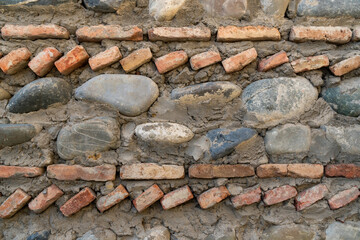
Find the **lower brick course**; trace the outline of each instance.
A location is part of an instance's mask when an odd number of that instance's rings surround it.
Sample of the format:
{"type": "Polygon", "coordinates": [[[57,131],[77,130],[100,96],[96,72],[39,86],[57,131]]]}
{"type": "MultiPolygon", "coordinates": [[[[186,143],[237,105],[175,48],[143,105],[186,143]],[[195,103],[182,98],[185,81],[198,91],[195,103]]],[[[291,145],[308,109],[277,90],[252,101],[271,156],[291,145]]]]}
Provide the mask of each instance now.
{"type": "Polygon", "coordinates": [[[96,199],[96,196],[93,190],[87,187],[81,191],[74,196],[70,199],[63,205],[60,208],[60,210],[64,216],[68,217],[76,213],[96,199]]]}
{"type": "Polygon", "coordinates": [[[228,190],[225,186],[220,186],[222,187],[216,187],[208,190],[197,197],[197,200],[199,204],[202,209],[206,209],[212,207],[216,204],[220,202],[229,196],[230,196],[230,194],[228,190]]]}
{"type": "Polygon", "coordinates": [[[30,196],[21,189],[19,188],[0,205],[0,218],[11,218],[18,211],[24,206],[25,206],[27,202],[31,199],[31,196],[30,196]]]}
{"type": "Polygon", "coordinates": [[[154,185],[147,189],[141,194],[136,198],[133,200],[133,204],[135,208],[136,208],[138,212],[142,212],[143,211],[159,200],[164,196],[164,194],[158,185],[154,184],[154,185]]]}

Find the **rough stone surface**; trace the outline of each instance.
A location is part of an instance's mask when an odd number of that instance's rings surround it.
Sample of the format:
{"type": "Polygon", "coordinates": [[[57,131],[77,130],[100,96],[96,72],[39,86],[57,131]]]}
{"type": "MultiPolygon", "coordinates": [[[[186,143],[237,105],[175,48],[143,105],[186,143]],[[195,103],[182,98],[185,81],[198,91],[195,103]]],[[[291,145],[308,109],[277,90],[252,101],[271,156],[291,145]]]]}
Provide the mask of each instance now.
{"type": "Polygon", "coordinates": [[[247,10],[248,4],[247,0],[219,0],[215,1],[207,0],[200,0],[200,3],[203,5],[204,9],[209,16],[216,17],[220,16],[236,18],[240,19],[244,16],[247,10]]]}
{"type": "Polygon", "coordinates": [[[11,94],[9,92],[4,89],[0,87],[0,100],[9,99],[11,98],[11,94]]]}
{"type": "Polygon", "coordinates": [[[36,134],[36,129],[33,125],[27,124],[0,124],[0,149],[5,147],[8,146],[12,146],[26,142],[31,140],[36,134]]]}
{"type": "Polygon", "coordinates": [[[207,179],[216,178],[220,178],[247,177],[255,175],[255,174],[254,170],[252,166],[243,164],[231,165],[222,165],[202,164],[194,164],[189,167],[189,177],[192,178],[203,178],[207,179]]]}
{"type": "Polygon", "coordinates": [[[169,21],[174,18],[174,17],[179,10],[183,7],[186,1],[187,0],[149,0],[149,14],[154,17],[157,21],[169,21]]]}
{"type": "Polygon", "coordinates": [[[278,226],[273,226],[265,230],[264,235],[264,240],[282,240],[286,239],[299,240],[314,240],[316,233],[311,229],[307,226],[299,225],[280,225],[278,226]]]}
{"type": "Polygon", "coordinates": [[[123,165],[120,170],[120,178],[123,179],[138,179],[136,180],[143,179],[180,179],[185,177],[185,171],[183,166],[171,165],[158,165],[154,163],[139,163],[141,164],[123,165]]]}
{"type": "Polygon", "coordinates": [[[193,199],[194,197],[189,186],[187,185],[183,187],[182,187],[171,192],[166,194],[161,200],[161,204],[164,210],[167,210],[175,207],[193,199]]]}
{"type": "Polygon", "coordinates": [[[156,226],[148,230],[146,233],[147,236],[143,239],[146,240],[170,240],[170,233],[168,229],[166,227],[159,225],[160,226],[156,226]]]}
{"type": "Polygon", "coordinates": [[[86,7],[87,8],[94,11],[99,12],[106,12],[104,13],[111,12],[116,12],[116,11],[121,5],[123,1],[124,0],[85,0],[83,1],[86,7]]]}
{"type": "Polygon", "coordinates": [[[262,8],[264,12],[267,16],[271,16],[275,17],[280,18],[284,17],[286,10],[290,1],[291,0],[261,0],[260,3],[261,1],[262,8]]]}
{"type": "Polygon", "coordinates": [[[357,0],[349,0],[345,1],[337,0],[301,0],[298,5],[297,10],[297,14],[300,16],[308,16],[325,17],[332,18],[342,16],[351,16],[356,18],[360,18],[360,2],[357,0]]]}
{"type": "Polygon", "coordinates": [[[354,222],[348,221],[344,223],[338,222],[334,222],[328,226],[328,227],[325,232],[326,232],[326,240],[336,240],[343,239],[345,240],[350,239],[359,239],[360,237],[360,222],[354,222]]]}
{"type": "Polygon", "coordinates": [[[313,129],[311,135],[312,133],[311,139],[311,143],[308,155],[310,158],[323,163],[327,163],[331,161],[331,160],[335,160],[340,151],[340,147],[333,138],[326,138],[326,134],[323,130],[319,129],[313,129]]]}
{"type": "Polygon", "coordinates": [[[73,181],[77,180],[92,181],[102,181],[102,182],[115,180],[116,171],[116,167],[113,165],[101,165],[93,167],[86,167],[79,165],[54,164],[47,167],[47,176],[50,178],[54,178],[58,180],[73,181]]]}
{"type": "Polygon", "coordinates": [[[325,129],[327,137],[335,139],[335,141],[339,144],[341,148],[341,152],[344,153],[356,155],[360,154],[360,125],[354,125],[352,126],[342,127],[328,126],[324,126],[323,128],[325,129]]]}
{"type": "Polygon", "coordinates": [[[51,231],[43,231],[41,232],[36,232],[27,237],[26,240],[48,240],[51,234],[51,231]]]}

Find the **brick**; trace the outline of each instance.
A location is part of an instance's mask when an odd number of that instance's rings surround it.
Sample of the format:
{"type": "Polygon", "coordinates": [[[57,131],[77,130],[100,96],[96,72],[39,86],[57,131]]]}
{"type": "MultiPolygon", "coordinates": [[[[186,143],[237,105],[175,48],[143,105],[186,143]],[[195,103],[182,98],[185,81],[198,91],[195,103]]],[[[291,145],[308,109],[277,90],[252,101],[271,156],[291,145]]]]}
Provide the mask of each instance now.
{"type": "Polygon", "coordinates": [[[353,32],[352,41],[360,41],[360,26],[356,26],[358,27],[354,27],[353,32]]]}
{"type": "Polygon", "coordinates": [[[26,67],[29,59],[31,57],[31,53],[28,49],[24,47],[25,48],[20,48],[12,51],[8,54],[2,58],[0,60],[0,67],[3,72],[10,75],[14,74],[26,67]]]}
{"type": "Polygon", "coordinates": [[[50,178],[54,178],[58,180],[75,181],[73,180],[96,181],[111,181],[115,180],[116,171],[116,167],[113,165],[103,165],[92,167],[85,167],[78,165],[53,164],[47,167],[47,176],[50,178]]]}
{"type": "Polygon", "coordinates": [[[164,194],[157,184],[155,184],[146,190],[136,198],[133,200],[133,204],[139,213],[143,211],[147,208],[153,204],[157,201],[161,199],[164,195],[164,194]]]}
{"type": "Polygon", "coordinates": [[[70,199],[64,204],[60,207],[60,211],[62,212],[64,216],[68,217],[76,213],[82,209],[83,208],[89,205],[90,203],[96,199],[96,196],[94,192],[89,188],[87,187],[85,188],[70,199]]]}
{"type": "Polygon", "coordinates": [[[291,30],[289,39],[296,42],[315,41],[325,41],[330,43],[334,43],[341,44],[349,42],[352,36],[351,30],[347,27],[327,27],[319,26],[321,27],[313,26],[294,26],[291,30]]]}
{"type": "Polygon", "coordinates": [[[165,195],[161,200],[161,204],[164,210],[167,210],[173,208],[186,202],[194,198],[194,197],[189,186],[185,185],[187,186],[182,187],[171,192],[165,195]]]}
{"type": "Polygon", "coordinates": [[[25,206],[27,202],[31,199],[31,196],[30,196],[21,189],[19,187],[15,192],[8,197],[0,206],[0,218],[4,218],[3,219],[12,217],[18,211],[24,206],[25,206]]]}
{"type": "Polygon", "coordinates": [[[106,211],[108,209],[119,203],[123,200],[129,196],[129,194],[123,185],[120,184],[119,186],[110,193],[109,194],[98,199],[96,205],[99,211],[102,212],[106,211]]]}
{"type": "Polygon", "coordinates": [[[289,177],[298,178],[310,178],[315,179],[320,178],[323,176],[324,172],[324,167],[320,164],[289,164],[288,167],[288,175],[289,177]]]}
{"type": "Polygon", "coordinates": [[[263,72],[265,72],[283,64],[289,62],[289,60],[285,51],[281,51],[265,59],[263,59],[259,62],[258,67],[258,71],[263,72]]]}
{"type": "Polygon", "coordinates": [[[189,177],[192,178],[203,178],[207,179],[216,178],[226,178],[243,177],[247,177],[255,175],[254,169],[252,166],[244,164],[228,165],[222,165],[202,164],[194,164],[189,167],[189,177]]]}
{"type": "Polygon", "coordinates": [[[105,39],[117,40],[122,41],[128,40],[129,41],[143,41],[143,33],[142,29],[141,29],[136,26],[125,28],[118,25],[99,25],[97,26],[87,26],[77,29],[76,33],[77,39],[81,42],[100,42],[105,39]]]}
{"type": "Polygon", "coordinates": [[[247,190],[240,194],[231,198],[231,201],[234,207],[237,209],[243,206],[250,205],[254,203],[257,203],[261,201],[261,192],[262,192],[260,187],[256,187],[258,188],[247,190]]]}
{"type": "Polygon", "coordinates": [[[262,26],[247,26],[243,27],[231,26],[227,26],[225,27],[220,27],[218,28],[217,37],[217,41],[221,42],[246,41],[270,40],[274,40],[276,41],[281,40],[281,36],[280,33],[277,28],[273,28],[262,26]]]}
{"type": "Polygon", "coordinates": [[[120,168],[120,178],[129,180],[130,179],[136,180],[157,179],[157,180],[162,179],[180,179],[185,177],[185,171],[183,166],[171,165],[160,165],[153,163],[140,163],[138,164],[125,165],[120,168]]]}
{"type": "Polygon", "coordinates": [[[33,167],[28,167],[10,166],[0,165],[0,179],[3,178],[23,177],[28,177],[30,178],[39,176],[43,174],[44,173],[44,169],[43,168],[33,167]]]}
{"type": "Polygon", "coordinates": [[[296,188],[289,185],[286,185],[279,187],[265,192],[263,200],[266,205],[273,205],[290,199],[296,196],[297,195],[297,191],[296,188]]]}
{"type": "Polygon", "coordinates": [[[351,202],[356,200],[360,195],[360,192],[358,188],[356,187],[352,187],[352,188],[342,191],[338,193],[332,197],[328,200],[329,205],[332,210],[340,208],[345,206],[351,202]]]}
{"type": "Polygon", "coordinates": [[[325,55],[320,55],[318,56],[314,56],[298,59],[294,61],[291,62],[291,64],[293,68],[295,73],[298,73],[313,70],[328,66],[329,66],[329,60],[327,56],[325,55]]]}
{"type": "Polygon", "coordinates": [[[222,61],[222,64],[226,72],[227,73],[231,73],[242,70],[245,66],[256,60],[257,56],[257,52],[255,48],[251,48],[236,55],[222,61]]]}
{"type": "Polygon", "coordinates": [[[256,172],[256,173],[259,178],[263,178],[282,177],[286,177],[287,175],[287,164],[265,164],[257,167],[256,172]]]}
{"type": "Polygon", "coordinates": [[[152,41],[164,41],[168,42],[173,41],[210,41],[211,36],[211,32],[209,28],[197,28],[183,27],[179,28],[175,27],[155,27],[157,28],[150,29],[148,32],[149,40],[152,41]]]}
{"type": "Polygon", "coordinates": [[[184,64],[188,61],[188,57],[185,51],[177,51],[170,53],[161,57],[156,59],[155,62],[155,64],[159,73],[162,74],[163,74],[172,70],[184,64]]]}
{"type": "Polygon", "coordinates": [[[229,196],[230,196],[230,192],[228,190],[225,186],[221,186],[219,187],[215,187],[208,190],[197,197],[197,201],[199,202],[201,208],[203,209],[207,209],[211,207],[220,202],[229,196]]]}
{"type": "Polygon", "coordinates": [[[70,36],[68,30],[65,28],[54,24],[36,25],[30,25],[22,26],[16,25],[6,24],[1,30],[2,37],[5,39],[27,39],[31,40],[40,39],[45,39],[49,38],[58,39],[69,39],[70,36]]]}
{"type": "Polygon", "coordinates": [[[338,63],[333,65],[329,68],[333,74],[337,76],[341,76],[347,73],[360,67],[360,56],[355,56],[350,58],[349,58],[338,63]]]}
{"type": "Polygon", "coordinates": [[[113,64],[118,61],[122,58],[122,55],[118,47],[116,46],[114,46],[94,56],[89,59],[89,64],[91,68],[93,71],[97,71],[102,69],[113,64]]]}
{"type": "Polygon", "coordinates": [[[337,164],[333,165],[327,165],[325,168],[325,175],[328,177],[336,177],[355,178],[360,178],[360,166],[353,164],[337,164]]]}
{"type": "Polygon", "coordinates": [[[34,211],[36,213],[40,213],[47,209],[47,208],[57,200],[64,194],[62,190],[58,188],[55,184],[53,184],[47,188],[40,193],[37,197],[30,202],[28,206],[30,210],[34,211]]]}
{"type": "Polygon", "coordinates": [[[41,77],[45,76],[48,72],[50,72],[53,66],[54,66],[54,62],[59,58],[60,58],[62,54],[57,49],[52,47],[47,47],[49,48],[46,48],[33,58],[28,64],[29,68],[37,75],[41,77]]]}
{"type": "Polygon", "coordinates": [[[148,62],[152,59],[152,54],[150,48],[142,48],[144,49],[140,49],[133,52],[129,55],[121,60],[120,59],[120,63],[125,72],[130,72],[138,68],[144,64],[148,62]]]}
{"type": "Polygon", "coordinates": [[[59,72],[64,75],[68,75],[76,69],[82,66],[88,60],[89,56],[84,47],[79,45],[70,50],[65,56],[64,56],[54,63],[59,72]]]}
{"type": "Polygon", "coordinates": [[[214,51],[208,51],[192,56],[190,59],[190,63],[193,70],[197,70],[211,65],[221,61],[222,60],[220,55],[218,52],[214,51]]]}
{"type": "Polygon", "coordinates": [[[323,184],[319,184],[317,185],[312,187],[303,191],[304,192],[299,193],[297,197],[295,199],[295,206],[297,210],[298,211],[302,210],[308,207],[325,197],[325,196],[328,192],[328,191],[327,187],[323,184]]]}

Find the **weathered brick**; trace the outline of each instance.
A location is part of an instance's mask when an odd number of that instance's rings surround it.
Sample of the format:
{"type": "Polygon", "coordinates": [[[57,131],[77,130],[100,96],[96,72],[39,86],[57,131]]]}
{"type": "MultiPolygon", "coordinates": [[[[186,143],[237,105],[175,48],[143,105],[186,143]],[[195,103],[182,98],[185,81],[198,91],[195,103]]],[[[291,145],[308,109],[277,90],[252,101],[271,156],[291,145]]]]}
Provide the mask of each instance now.
{"type": "Polygon", "coordinates": [[[194,197],[189,186],[185,185],[187,186],[182,187],[171,192],[165,195],[161,200],[161,204],[164,210],[167,210],[173,208],[190,200],[194,198],[194,197]]]}
{"type": "Polygon", "coordinates": [[[282,177],[286,177],[287,175],[287,164],[265,164],[257,167],[256,172],[256,173],[259,178],[263,178],[282,177]]]}
{"type": "Polygon", "coordinates": [[[285,201],[294,197],[297,195],[297,191],[296,188],[289,185],[283,185],[285,186],[278,187],[274,189],[266,191],[264,195],[264,196],[263,200],[266,205],[271,205],[279,203],[285,201]]]}
{"type": "Polygon", "coordinates": [[[93,71],[97,71],[102,69],[113,64],[118,61],[122,58],[122,55],[118,47],[116,46],[114,46],[94,56],[89,59],[89,64],[91,68],[93,71]]]}
{"type": "Polygon", "coordinates": [[[296,60],[291,62],[291,64],[296,74],[297,73],[318,69],[324,67],[329,66],[329,60],[327,56],[325,55],[321,55],[317,56],[313,56],[299,59],[296,60]]]}
{"type": "Polygon", "coordinates": [[[120,59],[120,63],[125,72],[130,72],[138,68],[144,64],[148,62],[152,59],[152,54],[150,48],[142,48],[144,49],[140,49],[133,52],[129,55],[121,60],[120,59]]]}
{"type": "Polygon", "coordinates": [[[81,191],[71,198],[64,204],[60,207],[60,211],[62,212],[64,216],[68,217],[76,213],[82,209],[83,208],[87,206],[93,201],[96,199],[96,196],[92,189],[91,189],[87,187],[81,191]]]}
{"type": "Polygon", "coordinates": [[[53,164],[47,167],[47,176],[50,178],[54,178],[60,180],[75,181],[73,180],[96,181],[111,181],[115,180],[116,172],[116,167],[113,165],[103,165],[92,167],[86,167],[78,165],[53,164]]]}
{"type": "Polygon", "coordinates": [[[143,41],[143,30],[135,26],[125,28],[118,25],[100,25],[96,26],[87,26],[77,29],[76,33],[77,39],[81,42],[99,42],[105,39],[107,39],[123,41],[127,40],[132,41],[143,41]]]}
{"type": "Polygon", "coordinates": [[[203,193],[197,197],[197,201],[199,202],[200,206],[202,209],[206,209],[211,207],[220,202],[229,196],[230,196],[230,192],[228,190],[225,186],[221,186],[219,187],[215,187],[208,190],[203,193]]]}
{"type": "Polygon", "coordinates": [[[258,67],[258,71],[265,72],[283,64],[289,62],[289,60],[285,51],[281,51],[265,59],[263,59],[259,62],[258,67]]]}
{"type": "Polygon", "coordinates": [[[355,178],[360,178],[360,166],[353,164],[337,164],[333,165],[327,165],[325,168],[325,175],[328,177],[336,177],[355,178]]]}
{"type": "Polygon", "coordinates": [[[188,57],[185,51],[175,51],[156,59],[155,62],[157,69],[161,74],[168,72],[184,64],[188,61],[188,57]]]}
{"type": "Polygon", "coordinates": [[[160,165],[153,163],[140,163],[138,164],[125,165],[120,168],[120,179],[135,179],[137,180],[142,179],[180,179],[185,177],[185,171],[183,166],[171,165],[160,165]]]}
{"type": "Polygon", "coordinates": [[[299,193],[297,197],[295,199],[295,205],[297,210],[299,211],[304,209],[310,206],[316,202],[320,200],[325,197],[325,196],[328,192],[328,191],[327,187],[323,184],[319,184],[317,185],[312,187],[303,191],[304,192],[299,193]]]}
{"type": "Polygon", "coordinates": [[[25,206],[27,202],[31,199],[31,196],[30,196],[21,189],[19,187],[15,192],[8,197],[0,206],[0,218],[9,218],[11,217],[24,206],[25,206]]]}
{"type": "Polygon", "coordinates": [[[338,193],[329,199],[328,202],[331,209],[337,209],[343,207],[351,202],[355,200],[360,196],[360,192],[358,188],[356,187],[352,187],[352,188],[342,191],[338,193]]]}
{"type": "Polygon", "coordinates": [[[103,212],[120,202],[129,196],[129,194],[123,185],[120,184],[119,186],[110,193],[109,194],[98,199],[96,205],[99,211],[102,212],[103,212]]]}
{"type": "Polygon", "coordinates": [[[164,196],[164,194],[157,184],[155,184],[146,190],[136,198],[133,200],[133,204],[139,213],[140,212],[141,212],[153,204],[164,196]]]}
{"type": "Polygon", "coordinates": [[[31,53],[28,49],[24,47],[25,48],[20,48],[12,51],[2,58],[0,60],[0,67],[2,71],[6,74],[10,74],[8,75],[14,74],[26,67],[29,59],[31,57],[31,53]]]}
{"type": "Polygon", "coordinates": [[[360,41],[360,26],[358,26],[353,29],[353,33],[352,40],[355,41],[360,41]]]}
{"type": "Polygon", "coordinates": [[[41,77],[46,75],[52,68],[54,66],[54,62],[59,58],[60,58],[62,54],[57,49],[52,47],[47,47],[49,48],[46,48],[33,58],[28,64],[29,68],[37,75],[41,77]]]}
{"type": "Polygon", "coordinates": [[[44,211],[45,210],[58,199],[64,194],[62,190],[58,188],[55,184],[52,184],[52,185],[45,189],[35,198],[28,204],[29,209],[35,212],[36,213],[40,213],[44,211]]]}
{"type": "Polygon", "coordinates": [[[88,60],[89,56],[84,47],[79,45],[78,45],[71,50],[64,56],[55,62],[55,65],[59,72],[64,75],[68,75],[76,69],[82,66],[88,60]]]}
{"type": "Polygon", "coordinates": [[[351,40],[352,34],[351,30],[347,27],[330,27],[332,26],[327,27],[319,26],[321,27],[315,26],[294,26],[291,30],[289,39],[296,42],[315,41],[325,41],[327,42],[341,44],[349,42],[351,40]]]}
{"type": "Polygon", "coordinates": [[[150,29],[148,32],[149,40],[152,41],[167,41],[165,42],[174,41],[209,41],[211,37],[211,32],[209,28],[197,28],[183,27],[179,28],[175,27],[155,27],[157,28],[150,29]]]}
{"type": "Polygon", "coordinates": [[[21,177],[36,177],[41,175],[44,173],[44,169],[43,168],[33,167],[28,167],[10,166],[0,165],[0,179],[2,178],[21,177]]]}
{"type": "Polygon", "coordinates": [[[323,176],[324,172],[324,167],[320,164],[289,164],[288,167],[288,175],[289,177],[298,178],[311,178],[313,179],[320,178],[323,176]]]}
{"type": "Polygon", "coordinates": [[[237,209],[243,206],[250,205],[254,203],[257,203],[261,201],[261,192],[262,192],[260,187],[258,187],[254,189],[249,189],[238,195],[231,198],[231,201],[234,207],[237,209]]]}
{"type": "Polygon", "coordinates": [[[230,73],[242,70],[245,66],[256,60],[257,56],[257,52],[255,48],[251,48],[236,55],[222,61],[222,64],[224,68],[227,73],[230,73]]]}
{"type": "Polygon", "coordinates": [[[203,68],[221,61],[222,60],[220,55],[218,52],[214,51],[208,51],[192,56],[190,59],[190,63],[193,70],[197,70],[203,68]]]}
{"type": "Polygon", "coordinates": [[[333,65],[329,68],[333,74],[337,76],[341,76],[347,73],[360,67],[360,54],[359,56],[355,56],[342,61],[338,63],[333,65]]]}
{"type": "Polygon", "coordinates": [[[273,40],[277,41],[282,39],[280,33],[277,28],[273,28],[262,26],[247,26],[243,27],[231,26],[227,26],[225,27],[220,27],[218,28],[217,37],[217,41],[222,42],[242,41],[246,40],[250,41],[265,40],[273,40]]]}
{"type": "Polygon", "coordinates": [[[192,178],[204,178],[208,179],[215,178],[226,178],[243,177],[247,177],[255,175],[254,168],[250,165],[243,164],[229,165],[222,165],[202,164],[194,164],[189,167],[189,177],[192,178]]]}
{"type": "Polygon", "coordinates": [[[67,29],[63,27],[54,24],[36,25],[30,25],[22,26],[18,25],[6,24],[1,30],[2,37],[5,39],[31,39],[29,40],[42,39],[50,38],[59,39],[69,39],[69,33],[67,29]]]}

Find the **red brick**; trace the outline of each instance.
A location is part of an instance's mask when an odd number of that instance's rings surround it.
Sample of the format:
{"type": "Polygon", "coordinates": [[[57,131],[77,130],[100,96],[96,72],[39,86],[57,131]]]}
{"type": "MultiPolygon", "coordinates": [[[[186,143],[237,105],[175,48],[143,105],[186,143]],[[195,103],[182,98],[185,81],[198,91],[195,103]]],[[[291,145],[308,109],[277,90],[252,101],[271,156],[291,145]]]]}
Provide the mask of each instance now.
{"type": "Polygon", "coordinates": [[[285,51],[281,51],[265,59],[263,59],[259,62],[258,67],[258,71],[263,72],[265,72],[283,64],[289,62],[289,60],[285,51]]]}
{"type": "Polygon", "coordinates": [[[208,190],[197,197],[197,201],[199,202],[200,206],[202,209],[206,209],[211,207],[220,202],[229,196],[230,196],[230,192],[228,190],[225,186],[221,186],[219,187],[215,187],[208,190]]]}
{"type": "Polygon", "coordinates": [[[279,31],[275,28],[266,27],[262,26],[247,26],[243,27],[231,26],[227,26],[225,27],[220,27],[218,28],[217,37],[217,41],[222,42],[242,41],[246,40],[250,41],[265,40],[274,40],[276,41],[281,40],[281,36],[279,31]]]}
{"type": "Polygon", "coordinates": [[[11,217],[24,206],[26,205],[26,204],[31,198],[29,195],[19,188],[16,191],[6,199],[0,206],[0,218],[9,218],[11,217]]]}
{"type": "Polygon", "coordinates": [[[320,56],[315,56],[298,59],[294,61],[291,62],[291,64],[293,68],[295,73],[298,73],[313,70],[328,66],[329,66],[329,60],[327,56],[325,55],[318,55],[320,56]]]}
{"type": "Polygon", "coordinates": [[[67,29],[63,27],[54,24],[36,25],[30,25],[22,26],[16,25],[6,24],[1,30],[2,37],[5,39],[28,39],[32,40],[39,39],[45,39],[49,38],[60,39],[69,39],[69,33],[67,29]]]}
{"type": "Polygon", "coordinates": [[[117,188],[107,195],[102,197],[98,199],[96,205],[99,211],[102,212],[103,212],[120,202],[129,196],[129,194],[122,184],[120,184],[117,188]]]}
{"type": "Polygon", "coordinates": [[[77,39],[78,37],[79,42],[100,42],[105,39],[107,39],[123,41],[127,40],[132,41],[143,41],[143,33],[142,29],[138,28],[137,26],[129,27],[125,28],[118,25],[99,25],[97,26],[87,26],[77,29],[76,33],[77,39]]]}
{"type": "Polygon", "coordinates": [[[81,191],[74,196],[70,199],[63,205],[60,207],[60,211],[62,212],[64,216],[68,217],[76,213],[82,209],[83,208],[87,206],[93,201],[97,198],[94,192],[89,188],[87,187],[81,191]]]}
{"type": "Polygon", "coordinates": [[[319,184],[317,185],[312,187],[303,191],[304,192],[299,193],[297,197],[295,199],[295,205],[297,210],[299,211],[304,209],[310,206],[316,202],[320,200],[325,197],[325,196],[328,192],[328,191],[327,187],[323,184],[319,184]]]}
{"type": "Polygon", "coordinates": [[[189,186],[185,185],[187,186],[182,187],[171,192],[165,195],[161,200],[161,204],[164,210],[167,210],[173,208],[186,202],[194,198],[194,197],[189,186]]]}
{"type": "Polygon", "coordinates": [[[315,41],[326,41],[332,43],[336,43],[341,44],[349,42],[351,40],[352,34],[351,30],[347,27],[334,27],[328,26],[330,27],[306,26],[294,26],[291,30],[289,39],[296,42],[315,41]]]}
{"type": "Polygon", "coordinates": [[[142,48],[144,49],[140,49],[133,52],[129,55],[121,60],[120,59],[120,63],[125,72],[130,72],[138,68],[144,64],[148,62],[152,59],[152,54],[150,48],[142,48]]]}
{"type": "Polygon", "coordinates": [[[310,178],[315,179],[320,178],[323,176],[324,172],[324,167],[320,164],[289,164],[288,167],[288,175],[289,177],[298,178],[310,178]]]}
{"type": "Polygon", "coordinates": [[[33,58],[28,64],[29,68],[37,75],[41,77],[45,76],[52,68],[54,66],[54,62],[59,58],[60,58],[62,54],[57,49],[52,47],[47,47],[49,48],[46,48],[33,58]]]}
{"type": "Polygon", "coordinates": [[[338,63],[333,65],[329,68],[333,74],[337,76],[341,76],[347,73],[360,67],[360,56],[355,56],[350,58],[349,58],[338,63]]]}
{"type": "Polygon", "coordinates": [[[192,56],[190,59],[190,63],[193,70],[197,70],[203,68],[221,61],[221,57],[219,53],[215,51],[207,51],[209,52],[205,52],[192,56]]]}
{"type": "Polygon", "coordinates": [[[285,185],[280,187],[279,187],[265,192],[263,200],[266,205],[271,205],[279,203],[290,199],[296,196],[297,194],[297,192],[296,188],[289,185],[285,185]]]}
{"type": "Polygon", "coordinates": [[[113,165],[103,165],[92,167],[85,167],[78,165],[53,164],[47,167],[47,176],[50,178],[54,178],[60,180],[72,181],[76,180],[93,181],[111,181],[115,180],[116,171],[116,167],[113,165]]]}
{"type": "Polygon", "coordinates": [[[336,177],[355,178],[360,178],[360,166],[358,166],[354,164],[336,164],[334,165],[327,165],[325,168],[325,175],[328,177],[336,177]]]}
{"type": "Polygon", "coordinates": [[[237,209],[243,206],[250,205],[254,203],[257,203],[261,201],[261,192],[262,192],[260,187],[258,187],[254,189],[249,189],[238,195],[231,198],[231,201],[234,207],[237,209]]]}
{"type": "Polygon", "coordinates": [[[31,53],[28,49],[24,47],[25,48],[20,48],[12,51],[8,54],[2,58],[0,60],[0,67],[2,71],[6,74],[10,74],[8,75],[14,74],[26,67],[29,59],[31,57],[31,53]]]}
{"type": "Polygon", "coordinates": [[[22,177],[36,177],[41,175],[44,173],[44,169],[43,168],[33,167],[28,167],[10,166],[0,165],[0,178],[22,177]]]}
{"type": "Polygon", "coordinates": [[[160,199],[164,196],[164,194],[157,184],[155,184],[146,190],[135,199],[133,200],[133,204],[139,213],[143,211],[150,206],[160,199]]]}
{"type": "Polygon", "coordinates": [[[118,61],[122,58],[122,55],[118,47],[116,46],[114,46],[94,56],[89,59],[89,64],[91,68],[93,71],[97,71],[102,69],[113,64],[118,61]]]}
{"type": "Polygon", "coordinates": [[[85,64],[89,57],[88,53],[86,51],[83,46],[78,45],[71,50],[64,56],[54,63],[59,72],[64,75],[68,75],[76,69],[80,67],[84,64],[85,64]]]}
{"type": "Polygon", "coordinates": [[[328,202],[331,209],[337,209],[343,207],[351,202],[356,200],[360,195],[360,192],[358,188],[356,187],[352,187],[352,188],[342,191],[338,193],[329,199],[328,202]]]}
{"type": "Polygon", "coordinates": [[[211,36],[211,32],[209,28],[197,28],[183,27],[179,28],[175,27],[155,27],[157,28],[150,29],[148,32],[149,40],[152,41],[165,41],[167,42],[172,41],[210,41],[211,36]]]}
{"type": "Polygon", "coordinates": [[[353,32],[352,40],[355,41],[360,41],[360,26],[356,26],[358,27],[354,27],[353,32]]]}
{"type": "Polygon", "coordinates": [[[64,194],[62,190],[58,188],[55,184],[53,184],[44,190],[34,199],[30,202],[28,206],[30,210],[34,211],[36,213],[40,213],[44,211],[45,210],[58,199],[64,194]]]}
{"type": "Polygon", "coordinates": [[[140,164],[123,165],[120,170],[120,179],[133,179],[138,180],[143,179],[141,180],[148,179],[180,179],[185,177],[185,171],[183,166],[171,165],[160,165],[153,163],[138,163],[140,164]]]}
{"type": "Polygon", "coordinates": [[[287,164],[265,164],[257,167],[256,172],[256,173],[259,178],[263,178],[282,177],[286,177],[287,175],[287,164]]]}
{"type": "Polygon", "coordinates": [[[155,62],[157,69],[161,74],[168,72],[184,64],[188,61],[188,57],[185,51],[177,51],[168,54],[156,59],[155,62]]]}
{"type": "Polygon", "coordinates": [[[224,68],[227,73],[230,73],[242,70],[245,66],[256,60],[257,56],[257,52],[255,48],[251,48],[236,55],[222,61],[222,64],[224,68]]]}
{"type": "Polygon", "coordinates": [[[226,178],[243,177],[247,177],[255,175],[254,169],[252,166],[244,164],[228,165],[222,165],[202,164],[194,164],[189,167],[189,177],[192,178],[203,178],[207,179],[216,178],[226,178]]]}

